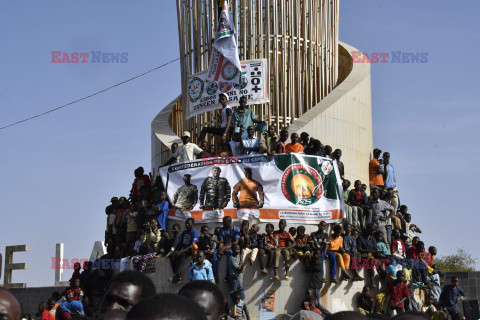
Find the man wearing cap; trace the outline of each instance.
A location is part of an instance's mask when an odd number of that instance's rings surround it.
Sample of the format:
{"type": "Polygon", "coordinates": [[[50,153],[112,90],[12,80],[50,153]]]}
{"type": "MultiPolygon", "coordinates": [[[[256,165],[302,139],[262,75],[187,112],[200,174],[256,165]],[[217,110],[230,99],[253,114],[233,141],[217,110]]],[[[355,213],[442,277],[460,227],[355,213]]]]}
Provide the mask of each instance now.
{"type": "Polygon", "coordinates": [[[189,142],[191,134],[187,131],[186,130],[182,135],[182,139],[183,145],[178,147],[176,151],[173,155],[173,158],[177,158],[179,162],[183,162],[187,161],[194,160],[196,159],[196,155],[202,153],[200,152],[204,151],[195,144],[189,142]]]}
{"type": "Polygon", "coordinates": [[[118,197],[112,197],[111,200],[111,204],[106,207],[105,212],[107,216],[108,216],[113,213],[114,209],[115,209],[115,205],[113,204],[118,201],[118,197]]]}
{"type": "Polygon", "coordinates": [[[183,179],[186,185],[180,187],[173,195],[173,200],[172,205],[184,211],[189,211],[193,209],[196,204],[198,200],[198,190],[196,185],[191,184],[191,174],[185,174],[183,179]]]}
{"type": "Polygon", "coordinates": [[[219,94],[219,101],[223,107],[220,113],[217,109],[217,114],[221,115],[221,127],[207,127],[203,128],[201,132],[199,137],[199,141],[205,140],[205,137],[208,132],[215,135],[220,136],[228,142],[230,139],[231,132],[233,128],[232,125],[232,120],[233,112],[230,106],[228,106],[228,96],[224,93],[219,94]]]}
{"type": "Polygon", "coordinates": [[[234,187],[232,195],[233,204],[235,208],[262,208],[264,203],[264,195],[263,186],[258,182],[252,179],[252,169],[247,166],[244,170],[245,174],[245,178],[239,181],[234,187]],[[238,197],[238,193],[240,193],[240,197],[238,197]]]}
{"type": "Polygon", "coordinates": [[[231,188],[226,178],[220,178],[221,169],[215,165],[212,169],[212,176],[206,178],[202,184],[200,192],[200,209],[207,210],[224,209],[227,205],[231,198],[231,188]]]}

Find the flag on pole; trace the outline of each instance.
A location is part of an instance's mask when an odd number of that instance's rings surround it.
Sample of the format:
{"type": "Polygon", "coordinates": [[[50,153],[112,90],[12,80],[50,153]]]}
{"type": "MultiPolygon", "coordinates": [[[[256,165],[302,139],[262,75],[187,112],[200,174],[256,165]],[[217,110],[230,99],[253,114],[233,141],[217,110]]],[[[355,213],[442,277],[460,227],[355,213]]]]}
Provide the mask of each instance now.
{"type": "Polygon", "coordinates": [[[207,81],[213,81],[217,82],[222,81],[241,83],[242,80],[241,67],[235,36],[235,29],[232,16],[229,9],[229,4],[228,0],[224,0],[223,6],[220,14],[218,28],[216,33],[211,57],[208,70],[207,81]]]}

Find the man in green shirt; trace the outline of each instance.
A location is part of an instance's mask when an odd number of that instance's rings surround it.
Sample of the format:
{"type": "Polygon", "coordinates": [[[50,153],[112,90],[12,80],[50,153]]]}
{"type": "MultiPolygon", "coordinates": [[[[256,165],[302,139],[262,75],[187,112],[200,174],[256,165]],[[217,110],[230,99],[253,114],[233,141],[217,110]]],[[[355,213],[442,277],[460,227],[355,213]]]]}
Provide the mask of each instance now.
{"type": "Polygon", "coordinates": [[[256,132],[257,131],[262,132],[266,130],[266,126],[264,122],[258,119],[253,110],[247,106],[247,96],[241,96],[239,102],[239,107],[234,111],[233,116],[232,122],[235,128],[239,127],[243,128],[242,139],[247,139],[247,128],[250,126],[254,126],[256,132]]]}

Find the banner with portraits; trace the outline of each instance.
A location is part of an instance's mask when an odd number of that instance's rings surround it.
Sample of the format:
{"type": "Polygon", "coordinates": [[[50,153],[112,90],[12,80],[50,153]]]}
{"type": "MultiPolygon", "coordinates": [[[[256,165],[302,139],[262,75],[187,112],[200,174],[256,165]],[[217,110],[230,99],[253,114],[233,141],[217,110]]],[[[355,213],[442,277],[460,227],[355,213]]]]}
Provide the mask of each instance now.
{"type": "Polygon", "coordinates": [[[283,154],[275,156],[257,155],[203,159],[174,164],[160,169],[160,175],[174,208],[169,210],[169,219],[182,220],[191,217],[198,223],[221,222],[225,216],[231,216],[233,220],[245,220],[258,219],[262,222],[273,222],[283,219],[293,223],[317,224],[321,221],[331,222],[339,222],[343,219],[344,207],[343,191],[336,161],[326,158],[296,154],[283,154]]]}
{"type": "Polygon", "coordinates": [[[239,71],[234,65],[220,57],[218,58],[222,60],[216,63],[217,68],[215,72],[215,76],[213,80],[209,82],[207,71],[190,76],[187,80],[187,95],[188,109],[187,119],[200,114],[222,108],[219,102],[219,94],[224,93],[228,95],[229,99],[229,106],[239,106],[239,97],[246,96],[248,105],[255,104],[269,103],[268,63],[266,59],[247,60],[241,62],[241,85],[237,80],[239,71]]]}

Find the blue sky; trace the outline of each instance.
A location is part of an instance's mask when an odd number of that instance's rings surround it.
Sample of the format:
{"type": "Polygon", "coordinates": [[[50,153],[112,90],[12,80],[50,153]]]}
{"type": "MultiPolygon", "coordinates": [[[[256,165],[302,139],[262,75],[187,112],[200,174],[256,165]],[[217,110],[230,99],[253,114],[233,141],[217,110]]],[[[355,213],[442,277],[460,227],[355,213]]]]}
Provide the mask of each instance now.
{"type": "MultiPolygon", "coordinates": [[[[479,175],[480,149],[478,145],[480,116],[479,69],[477,52],[480,48],[478,13],[480,9],[479,1],[467,0],[455,5],[446,0],[428,1],[341,0],[340,39],[364,52],[428,52],[428,64],[372,64],[374,144],[391,153],[397,176],[401,200],[409,206],[413,219],[425,231],[421,238],[429,245],[436,244],[441,254],[448,254],[460,246],[479,258],[475,188],[479,175]]],[[[28,271],[14,271],[14,282],[27,282],[28,286],[52,285],[55,273],[50,268],[56,242],[64,242],[66,258],[89,258],[94,241],[103,239],[105,221],[104,208],[111,196],[128,195],[135,167],[150,167],[150,122],[157,113],[180,93],[180,70],[177,62],[160,70],[122,86],[44,117],[0,131],[0,148],[1,152],[0,181],[2,213],[0,252],[4,253],[6,245],[29,244],[29,253],[16,253],[14,262],[28,262],[28,271]]],[[[21,1],[0,3],[0,36],[2,43],[0,54],[0,127],[85,96],[176,58],[179,54],[175,1],[74,1],[21,1]],[[51,50],[65,52],[128,52],[128,62],[123,64],[51,64],[51,50]]]]}

